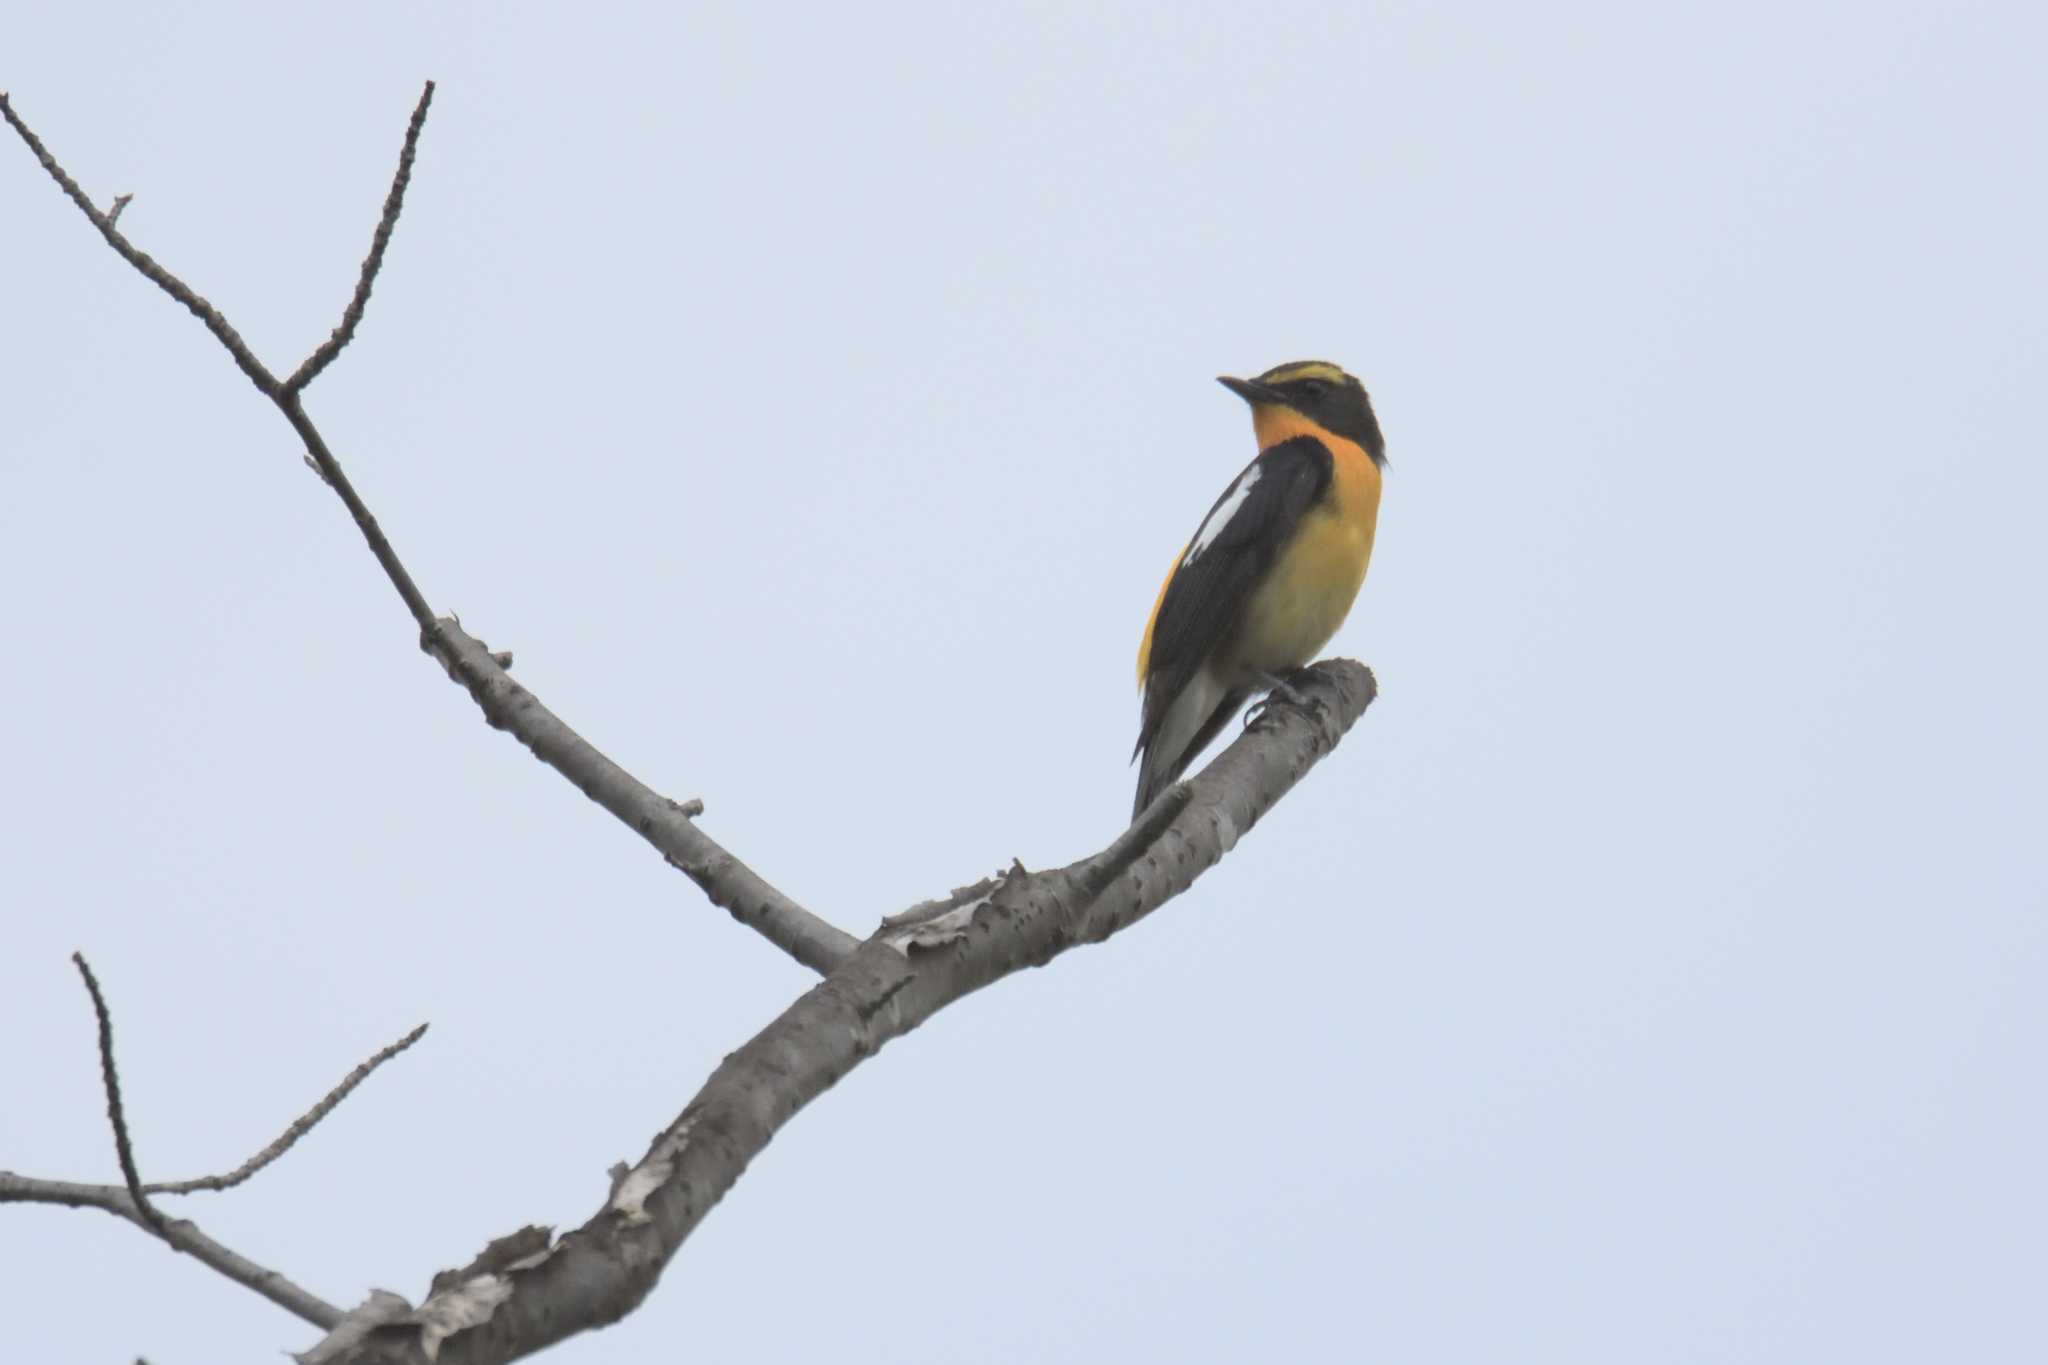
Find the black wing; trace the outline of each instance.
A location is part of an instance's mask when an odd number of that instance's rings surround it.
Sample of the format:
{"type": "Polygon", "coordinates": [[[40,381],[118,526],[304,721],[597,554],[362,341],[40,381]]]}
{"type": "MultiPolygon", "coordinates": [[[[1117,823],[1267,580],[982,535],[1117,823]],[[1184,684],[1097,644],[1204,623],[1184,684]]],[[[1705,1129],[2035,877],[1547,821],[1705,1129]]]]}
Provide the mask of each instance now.
{"type": "Polygon", "coordinates": [[[1324,496],[1333,476],[1333,458],[1318,439],[1306,435],[1279,442],[1262,452],[1217,499],[1176,567],[1163,595],[1152,631],[1142,723],[1136,750],[1143,751],[1157,735],[1168,708],[1204,662],[1235,628],[1250,596],[1306,511],[1324,496]]]}

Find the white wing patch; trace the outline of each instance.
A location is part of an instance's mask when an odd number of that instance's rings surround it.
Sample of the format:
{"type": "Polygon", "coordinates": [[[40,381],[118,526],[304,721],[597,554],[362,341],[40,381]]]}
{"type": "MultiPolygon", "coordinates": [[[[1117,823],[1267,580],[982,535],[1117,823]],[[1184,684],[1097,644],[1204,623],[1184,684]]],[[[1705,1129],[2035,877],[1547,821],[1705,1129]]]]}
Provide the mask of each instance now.
{"type": "Polygon", "coordinates": [[[1181,567],[1187,567],[1214,542],[1246,501],[1250,492],[1262,473],[1259,465],[1255,464],[1246,469],[1219,502],[1197,532],[1181,562],[1181,567]]]}

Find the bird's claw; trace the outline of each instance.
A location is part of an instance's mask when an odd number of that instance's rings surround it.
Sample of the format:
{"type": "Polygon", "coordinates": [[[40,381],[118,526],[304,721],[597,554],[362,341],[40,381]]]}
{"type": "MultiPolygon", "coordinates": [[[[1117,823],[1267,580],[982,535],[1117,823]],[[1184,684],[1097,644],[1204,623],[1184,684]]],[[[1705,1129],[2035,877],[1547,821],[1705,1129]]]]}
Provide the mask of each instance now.
{"type": "Polygon", "coordinates": [[[1320,703],[1308,697],[1280,677],[1266,676],[1259,680],[1268,688],[1267,693],[1249,708],[1244,719],[1244,728],[1249,729],[1261,719],[1269,708],[1277,704],[1301,711],[1320,710],[1320,703]]]}

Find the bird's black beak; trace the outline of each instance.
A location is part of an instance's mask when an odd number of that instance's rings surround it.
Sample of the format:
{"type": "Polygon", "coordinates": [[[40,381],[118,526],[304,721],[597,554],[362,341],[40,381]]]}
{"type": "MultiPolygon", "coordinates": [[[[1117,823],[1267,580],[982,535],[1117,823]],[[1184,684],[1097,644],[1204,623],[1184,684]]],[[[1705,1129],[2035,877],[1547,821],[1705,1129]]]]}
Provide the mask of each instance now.
{"type": "Polygon", "coordinates": [[[1220,375],[1218,382],[1250,404],[1275,403],[1283,401],[1278,392],[1269,386],[1256,381],[1220,375]]]}

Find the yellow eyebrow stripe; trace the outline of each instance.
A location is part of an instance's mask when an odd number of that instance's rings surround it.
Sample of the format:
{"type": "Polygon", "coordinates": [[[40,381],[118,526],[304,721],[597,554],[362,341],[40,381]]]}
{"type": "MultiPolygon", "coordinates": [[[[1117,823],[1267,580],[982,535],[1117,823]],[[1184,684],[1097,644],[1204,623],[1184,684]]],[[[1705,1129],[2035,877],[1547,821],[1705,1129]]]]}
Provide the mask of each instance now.
{"type": "Polygon", "coordinates": [[[1342,384],[1348,377],[1340,367],[1326,362],[1312,361],[1280,367],[1259,376],[1260,381],[1271,384],[1281,384],[1315,378],[1342,384]]]}

